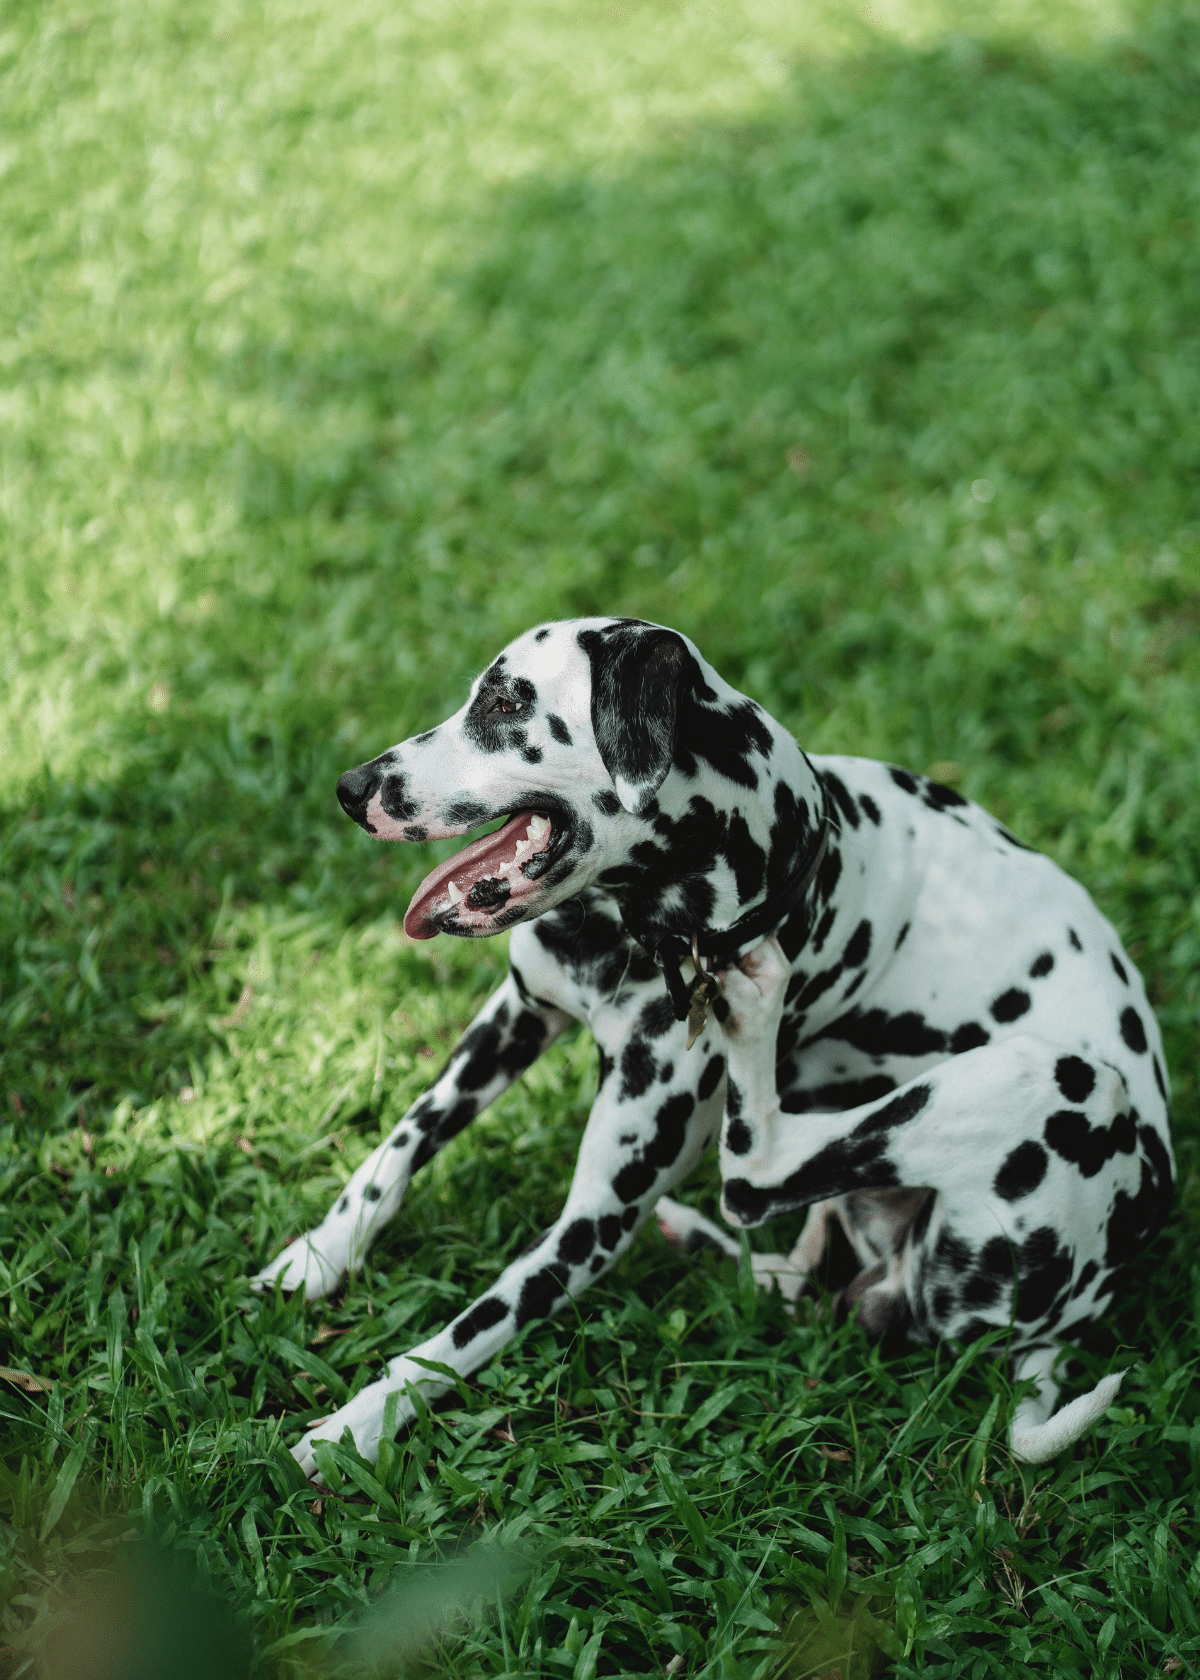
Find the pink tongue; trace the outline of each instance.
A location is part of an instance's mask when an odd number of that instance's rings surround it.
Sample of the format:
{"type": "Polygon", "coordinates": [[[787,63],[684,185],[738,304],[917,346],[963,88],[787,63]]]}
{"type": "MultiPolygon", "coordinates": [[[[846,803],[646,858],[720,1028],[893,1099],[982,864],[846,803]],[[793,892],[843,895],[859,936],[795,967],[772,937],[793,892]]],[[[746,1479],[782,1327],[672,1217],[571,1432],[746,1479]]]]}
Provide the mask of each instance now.
{"type": "Polygon", "coordinates": [[[412,939],[433,938],[440,930],[433,907],[440,904],[443,916],[449,903],[448,886],[451,880],[464,901],[477,881],[495,876],[508,881],[515,897],[533,886],[522,873],[523,864],[548,846],[551,836],[551,826],[522,853],[521,862],[500,877],[500,865],[512,863],[518,842],[528,839],[526,831],[535,813],[516,813],[502,828],[479,839],[440,865],[425,878],[414,895],[404,918],[404,930],[412,939]]]}

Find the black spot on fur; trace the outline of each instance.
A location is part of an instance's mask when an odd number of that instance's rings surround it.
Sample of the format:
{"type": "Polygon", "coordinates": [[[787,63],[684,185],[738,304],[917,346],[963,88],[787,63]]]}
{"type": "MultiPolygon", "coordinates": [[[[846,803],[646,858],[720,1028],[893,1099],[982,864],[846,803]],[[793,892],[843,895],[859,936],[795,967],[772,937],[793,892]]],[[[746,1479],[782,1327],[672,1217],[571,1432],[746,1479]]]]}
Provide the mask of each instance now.
{"type": "Polygon", "coordinates": [[[731,1119],[727,1127],[724,1142],[729,1151],[735,1155],[741,1156],[748,1153],[752,1146],[752,1136],[744,1121],[740,1119],[731,1119]]]}
{"type": "Polygon", "coordinates": [[[661,1037],[677,1025],[669,996],[664,996],[653,1000],[644,1007],[639,1018],[639,1028],[648,1037],[653,1039],[661,1037]]]}
{"type": "Polygon", "coordinates": [[[406,1130],[399,1133],[393,1141],[392,1147],[399,1149],[406,1147],[410,1140],[410,1133],[406,1130]]]}
{"type": "MultiPolygon", "coordinates": [[[[845,968],[840,960],[828,968],[821,971],[805,982],[796,1000],[796,1011],[801,1014],[807,1011],[816,1000],[833,987],[842,976],[845,968]]],[[[789,1046],[782,1045],[778,1053],[782,1055],[789,1046]]],[[[789,1024],[786,1020],[781,1025],[781,1029],[786,1029],[789,1024]]]]}
{"type": "Polygon", "coordinates": [[[1098,1273],[1099,1268],[1096,1260],[1089,1260],[1082,1269],[1078,1278],[1072,1290],[1072,1296],[1076,1297],[1083,1293],[1087,1290],[1098,1273]]]}
{"type": "Polygon", "coordinates": [[[537,764],[542,762],[543,756],[542,749],[535,744],[528,744],[522,747],[522,756],[525,761],[531,764],[537,764]]]}
{"type": "Polygon", "coordinates": [[[688,1234],[683,1246],[684,1252],[689,1255],[707,1250],[716,1253],[719,1257],[725,1258],[725,1251],[719,1243],[702,1230],[693,1228],[688,1234]]]}
{"type": "Polygon", "coordinates": [[[914,1085],[893,1098],[873,1114],[863,1119],[855,1128],[851,1136],[854,1140],[889,1130],[898,1125],[905,1124],[921,1112],[929,1103],[932,1093],[930,1085],[914,1085]]]}
{"type": "Polygon", "coordinates": [[[940,811],[965,806],[968,802],[963,795],[951,788],[926,779],[922,793],[923,802],[932,809],[940,811]]]}
{"type": "Polygon", "coordinates": [[[869,794],[859,794],[859,804],[864,814],[873,825],[880,826],[882,822],[882,818],[879,808],[869,794]]]}
{"type": "MultiPolygon", "coordinates": [[[[819,955],[836,920],[837,910],[831,906],[824,911],[811,940],[810,945],[813,952],[819,955]]],[[[788,984],[789,1001],[794,989],[798,992],[804,983],[804,977],[798,974],[793,976],[788,984]]]]}
{"type": "Polygon", "coordinates": [[[1071,1103],[1083,1103],[1095,1088],[1095,1072],[1087,1063],[1077,1056],[1069,1055],[1058,1058],[1055,1068],[1056,1083],[1065,1098],[1071,1103]]]}
{"type": "Polygon", "coordinates": [[[368,1186],[364,1194],[364,1199],[369,1202],[373,1203],[379,1201],[382,1196],[382,1190],[380,1186],[373,1184],[368,1186]]]}
{"type": "Polygon", "coordinates": [[[870,952],[872,936],[872,926],[869,920],[864,919],[860,922],[846,945],[843,955],[845,966],[849,968],[859,968],[865,964],[870,952]]]}
{"type": "Polygon", "coordinates": [[[1048,1166],[1048,1159],[1045,1149],[1035,1140],[1027,1140],[1009,1153],[995,1177],[993,1188],[995,1194],[1005,1201],[1013,1202],[1031,1193],[1041,1184],[1048,1166]]]}
{"type": "Polygon", "coordinates": [[[534,638],[536,642],[540,643],[545,641],[551,634],[551,630],[547,627],[543,627],[537,631],[534,638]]]}
{"type": "Polygon", "coordinates": [[[899,932],[895,942],[894,949],[899,950],[905,940],[910,929],[910,922],[905,922],[899,932]]]}
{"type": "Polygon", "coordinates": [[[600,1245],[610,1253],[616,1247],[621,1235],[621,1220],[615,1215],[609,1214],[601,1217],[598,1223],[598,1234],[600,1245]]]}
{"type": "Polygon", "coordinates": [[[653,1054],[645,1040],[634,1036],[627,1044],[621,1059],[621,1083],[618,1100],[625,1101],[642,1096],[654,1081],[657,1071],[657,1065],[653,1054]]]}
{"type": "Polygon", "coordinates": [[[896,1080],[881,1074],[860,1080],[829,1083],[809,1090],[789,1091],[781,1099],[781,1110],[787,1113],[840,1112],[878,1100],[896,1089],[896,1080]]]}
{"type": "Polygon", "coordinates": [[[936,1260],[948,1270],[957,1275],[965,1273],[972,1264],[972,1251],[964,1239],[944,1227],[939,1236],[934,1252],[936,1260]]]}
{"type": "Polygon", "coordinates": [[[405,827],[403,832],[407,841],[420,842],[426,840],[427,830],[425,826],[418,824],[412,824],[405,827]]]}
{"type": "Polygon", "coordinates": [[[1031,965],[1028,971],[1030,978],[1037,979],[1046,976],[1053,970],[1055,961],[1053,954],[1049,951],[1045,951],[1038,956],[1031,965]]]}
{"type": "Polygon", "coordinates": [[[469,1098],[463,1098],[449,1110],[437,1128],[437,1136],[440,1143],[447,1141],[457,1135],[475,1116],[478,1110],[477,1102],[469,1098]]]}
{"type": "Polygon", "coordinates": [[[881,1189],[898,1185],[898,1174],[888,1157],[886,1131],[866,1131],[869,1122],[859,1125],[849,1137],[828,1143],[780,1184],[760,1189],[744,1179],[726,1179],[723,1198],[736,1217],[747,1225],[757,1225],[774,1216],[854,1189],[881,1189]]]}
{"type": "Polygon", "coordinates": [[[343,1213],[346,1211],[349,1205],[349,1197],[344,1195],[338,1205],[338,1212],[343,1213]]]}
{"type": "Polygon", "coordinates": [[[905,792],[915,796],[919,793],[919,786],[917,780],[910,772],[894,766],[888,766],[889,774],[895,785],[905,792]]]}
{"type": "Polygon", "coordinates": [[[831,771],[825,770],[822,774],[822,779],[828,791],[832,794],[835,805],[852,829],[858,829],[861,824],[861,817],[857,806],[840,778],[831,771]]]}
{"type": "Polygon", "coordinates": [[[593,793],[592,797],[593,803],[600,812],[607,816],[615,816],[622,808],[619,798],[612,790],[602,789],[593,793]]]}
{"type": "Polygon", "coordinates": [[[826,904],[830,900],[842,873],[842,862],[840,854],[831,841],[816,878],[816,883],[819,896],[826,904]]]}
{"type": "Polygon", "coordinates": [[[1125,968],[1115,953],[1110,952],[1110,961],[1114,971],[1119,979],[1127,987],[1129,983],[1127,973],[1125,968]]]}
{"type": "Polygon", "coordinates": [[[1062,1158],[1075,1164],[1084,1178],[1093,1178],[1116,1153],[1129,1154],[1136,1148],[1137,1135],[1133,1115],[1126,1113],[1117,1115],[1108,1127],[1094,1127],[1082,1112],[1068,1109],[1056,1112],[1047,1119],[1044,1131],[1046,1142],[1062,1158]]]}
{"type": "Polygon", "coordinates": [[[561,717],[554,713],[548,713],[547,718],[547,724],[552,738],[557,742],[568,747],[572,745],[572,738],[569,728],[561,717]]]}
{"type": "Polygon", "coordinates": [[[699,1100],[704,1101],[714,1093],[718,1086],[724,1069],[724,1060],[722,1056],[714,1055],[707,1063],[701,1076],[697,1089],[699,1100]]]}
{"type": "Polygon", "coordinates": [[[420,809],[420,803],[407,795],[407,775],[398,773],[385,776],[379,791],[380,801],[383,809],[388,816],[399,822],[405,822],[417,815],[420,809]]]}
{"type": "Polygon", "coordinates": [[[686,1136],[686,1124],[695,1106],[695,1100],[691,1093],[683,1092],[667,1099],[655,1114],[655,1133],[645,1146],[640,1159],[629,1162],[617,1173],[612,1182],[614,1192],[622,1202],[634,1202],[650,1188],[660,1171],[674,1163],[682,1149],[686,1136]]]}
{"type": "Polygon", "coordinates": [[[1160,1227],[1170,1206],[1172,1181],[1169,1158],[1162,1141],[1151,1127],[1143,1125],[1138,1129],[1138,1139],[1143,1155],[1141,1183],[1135,1196],[1131,1196],[1123,1190],[1117,1192],[1107,1227],[1106,1267],[1115,1268],[1131,1262],[1160,1227]]]}
{"type": "Polygon", "coordinates": [[[1001,1280],[982,1272],[976,1272],[968,1277],[961,1286],[961,1306],[977,1309],[991,1307],[999,1298],[1001,1290],[1001,1280]]]}
{"type": "Polygon", "coordinates": [[[991,1277],[1000,1278],[1012,1278],[1015,1274],[1015,1256],[1011,1242],[1003,1236],[995,1236],[985,1243],[980,1252],[977,1270],[991,1277]]]}
{"type": "Polygon", "coordinates": [[[441,815],[446,824],[454,826],[473,825],[482,822],[491,815],[489,807],[473,800],[459,800],[443,808],[441,815]]]}
{"type": "Polygon", "coordinates": [[[946,1034],[931,1026],[918,1012],[910,1011],[891,1016],[881,1009],[873,1009],[865,1012],[853,1011],[826,1028],[820,1036],[847,1042],[863,1052],[881,1057],[895,1055],[916,1057],[942,1052],[946,1046],[946,1034]]]}
{"type": "Polygon", "coordinates": [[[735,811],[729,821],[724,851],[726,858],[733,872],[740,903],[746,903],[761,891],[766,869],[766,855],[751,835],[747,824],[739,812],[735,811]]]}
{"type": "Polygon", "coordinates": [[[1147,1048],[1147,1040],[1143,1023],[1136,1010],[1131,1005],[1122,1011],[1120,1019],[1121,1037],[1129,1049],[1138,1055],[1144,1053],[1147,1048]]]}
{"type": "Polygon", "coordinates": [[[1034,849],[1019,839],[1008,829],[1004,825],[996,823],[996,832],[1009,844],[1015,848],[1026,851],[1033,851],[1034,849]]]}
{"type": "Polygon", "coordinates": [[[1165,1104],[1168,1100],[1168,1093],[1163,1069],[1156,1054],[1152,1059],[1153,1069],[1156,1085],[1165,1104]]]}
{"type": "Polygon", "coordinates": [[[1068,938],[1071,945],[1076,951],[1081,952],[1083,948],[1078,936],[1073,928],[1068,928],[1068,938]]]}
{"type": "Polygon", "coordinates": [[[453,1329],[452,1338],[456,1348],[463,1349],[474,1339],[506,1318],[510,1312],[507,1304],[497,1297],[485,1296],[460,1319],[453,1329]]]}
{"type": "Polygon", "coordinates": [[[636,1206],[632,1206],[625,1209],[621,1217],[620,1222],[623,1230],[627,1232],[631,1230],[637,1222],[639,1211],[636,1206]]]}
{"type": "Polygon", "coordinates": [[[596,1242],[596,1226],[590,1218],[580,1218],[573,1221],[562,1234],[558,1247],[558,1258],[572,1265],[581,1265],[591,1254],[596,1242]]]}
{"type": "Polygon", "coordinates": [[[969,1050],[984,1046],[990,1042],[990,1033],[976,1022],[968,1022],[959,1026],[951,1036],[949,1046],[951,1054],[962,1054],[969,1050]]]}
{"type": "Polygon", "coordinates": [[[1017,1019],[1029,1011],[1032,1001],[1029,994],[1020,988],[1011,988],[995,999],[991,1006],[991,1013],[997,1022],[1008,1023],[1017,1019]]]}
{"type": "Polygon", "coordinates": [[[1035,1230],[1020,1247],[1019,1254],[1019,1277],[1015,1317],[1022,1323],[1036,1323],[1050,1312],[1056,1296],[1070,1281],[1073,1271],[1073,1253],[1068,1245],[1059,1246],[1059,1233],[1054,1227],[1047,1226],[1035,1230]]]}
{"type": "Polygon", "coordinates": [[[532,1319],[549,1316],[558,1300],[565,1294],[565,1285],[569,1276],[569,1267],[557,1261],[528,1277],[522,1287],[516,1314],[516,1323],[518,1328],[532,1319]]]}

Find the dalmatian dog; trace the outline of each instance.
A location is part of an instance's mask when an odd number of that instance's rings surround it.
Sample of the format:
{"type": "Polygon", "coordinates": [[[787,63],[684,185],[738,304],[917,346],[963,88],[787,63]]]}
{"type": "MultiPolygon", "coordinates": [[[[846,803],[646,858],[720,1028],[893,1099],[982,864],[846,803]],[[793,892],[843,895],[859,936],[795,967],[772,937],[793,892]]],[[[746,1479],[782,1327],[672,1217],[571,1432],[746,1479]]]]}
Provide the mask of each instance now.
{"type": "Polygon", "coordinates": [[[807,1206],[808,1222],[792,1254],[755,1256],[756,1275],[794,1300],[822,1255],[831,1220],[842,1226],[862,1269],[844,1297],[871,1336],[900,1325],[918,1344],[1006,1331],[1015,1377],[1031,1381],[1012,1424],[1013,1451],[1038,1461],[1077,1438],[1113,1399],[1119,1375],[1054,1413],[1064,1339],[1103,1310],[1124,1269],[1163,1222],[1173,1188],[1167,1088],[1159,1034],[1136,969],[1084,889],[960,794],[901,768],[849,757],[810,757],[760,706],[725,683],[684,635],[635,619],[591,619],[544,624],[521,635],[481,674],[459,713],[339,778],[340,804],[371,836],[396,842],[455,837],[505,817],[425,878],[404,917],[409,936],[486,937],[511,927],[510,968],[431,1086],[355,1173],[318,1228],[292,1242],[253,1281],[321,1298],[357,1269],[414,1173],[502,1093],[573,1020],[586,1023],[599,1045],[600,1083],[561,1216],[481,1297],[438,1333],[405,1353],[292,1449],[307,1474],[316,1474],[315,1441],[351,1438],[373,1460],[382,1434],[415,1416],[414,1389],[430,1400],[451,1386],[431,1363],[465,1375],[489,1362],[524,1323],[555,1311],[620,1259],[652,1213],[680,1246],[737,1250],[727,1233],[669,1198],[719,1133],[725,1219],[743,1228],[807,1206]]]}

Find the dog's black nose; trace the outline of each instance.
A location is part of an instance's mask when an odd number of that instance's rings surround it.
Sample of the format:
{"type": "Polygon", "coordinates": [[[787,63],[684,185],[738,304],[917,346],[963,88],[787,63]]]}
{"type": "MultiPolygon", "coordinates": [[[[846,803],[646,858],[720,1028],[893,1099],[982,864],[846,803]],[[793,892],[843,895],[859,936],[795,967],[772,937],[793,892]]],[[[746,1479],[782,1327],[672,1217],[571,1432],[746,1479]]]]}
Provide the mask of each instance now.
{"type": "Polygon", "coordinates": [[[367,805],[379,785],[380,773],[377,766],[369,764],[354,768],[339,777],[336,787],[337,797],[345,813],[358,823],[363,821],[367,805]]]}

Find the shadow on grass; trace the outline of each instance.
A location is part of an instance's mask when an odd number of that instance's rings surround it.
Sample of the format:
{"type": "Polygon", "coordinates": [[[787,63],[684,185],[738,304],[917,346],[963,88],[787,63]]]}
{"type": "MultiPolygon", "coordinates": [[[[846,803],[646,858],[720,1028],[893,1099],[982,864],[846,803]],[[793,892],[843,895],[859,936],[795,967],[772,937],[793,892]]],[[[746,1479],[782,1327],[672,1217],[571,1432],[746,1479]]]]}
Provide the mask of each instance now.
{"type": "MultiPolygon", "coordinates": [[[[1108,634],[1078,638],[1079,553],[1175,540],[1197,514],[1200,286],[1193,253],[1195,96],[1200,86],[1200,24],[1190,9],[1165,11],[1129,42],[1084,59],[962,39],[923,53],[881,44],[852,61],[799,71],[789,94],[746,125],[690,127],[624,173],[522,184],[494,196],[476,236],[478,260],[418,296],[402,324],[380,325],[343,296],[298,299],[320,329],[291,352],[242,332],[231,354],[199,338],[195,358],[230,401],[265,392],[295,423],[275,444],[233,428],[218,475],[241,509],[237,561],[208,558],[194,569],[220,608],[182,633],[169,716],[118,725],[115,780],[69,789],[45,781],[7,818],[2,896],[6,1081],[41,1123],[71,1118],[73,1096],[157,1092],[205,1050],[205,1027],[152,1019],[154,1000],[179,998],[204,970],[203,944],[222,903],[280,899],[350,920],[379,911],[418,877],[420,859],[372,854],[331,800],[338,771],[458,705],[470,676],[509,635],[541,617],[632,609],[688,629],[712,660],[812,741],[834,712],[834,746],[912,760],[945,746],[992,767],[991,789],[1031,778],[1052,839],[1078,782],[1099,777],[1116,742],[1150,755],[1146,794],[1117,862],[1183,848],[1188,876],[1200,878],[1190,812],[1193,776],[1172,750],[1171,719],[1153,708],[1154,662],[1117,684],[1108,634]],[[237,588],[251,555],[254,590],[237,588]]],[[[1197,612],[1192,586],[1168,566],[1152,579],[1120,575],[1121,609],[1166,641],[1197,612]]]]}

